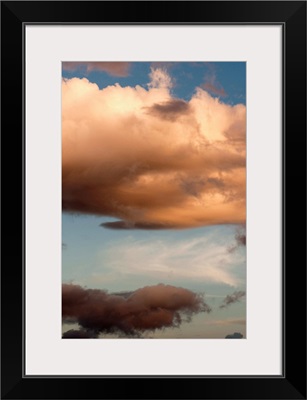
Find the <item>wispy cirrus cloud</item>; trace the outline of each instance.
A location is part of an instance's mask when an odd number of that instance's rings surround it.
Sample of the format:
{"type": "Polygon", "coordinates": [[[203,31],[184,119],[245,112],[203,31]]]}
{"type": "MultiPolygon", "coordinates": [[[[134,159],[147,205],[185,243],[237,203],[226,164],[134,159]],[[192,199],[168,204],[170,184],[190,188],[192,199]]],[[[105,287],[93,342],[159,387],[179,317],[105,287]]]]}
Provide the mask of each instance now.
{"type": "Polygon", "coordinates": [[[244,318],[226,318],[228,319],[217,320],[207,321],[206,324],[209,325],[225,326],[226,325],[246,325],[246,319],[244,318]]]}
{"type": "Polygon", "coordinates": [[[244,272],[240,266],[244,265],[245,259],[244,255],[237,253],[228,253],[226,245],[217,243],[215,235],[209,235],[192,238],[184,238],[176,241],[150,238],[152,240],[137,240],[129,237],[124,240],[110,242],[101,255],[101,262],[104,266],[100,271],[98,267],[93,281],[98,280],[100,275],[104,280],[107,271],[117,279],[118,275],[125,276],[125,279],[142,276],[148,279],[156,280],[166,282],[185,282],[194,286],[196,282],[203,285],[210,284],[218,284],[236,287],[242,285],[245,279],[244,272]]]}
{"type": "Polygon", "coordinates": [[[213,63],[206,63],[207,69],[208,69],[204,79],[204,83],[201,86],[203,89],[214,95],[221,97],[226,97],[227,95],[223,87],[217,78],[215,64],[213,63]]]}
{"type": "Polygon", "coordinates": [[[229,334],[224,337],[227,339],[242,339],[243,337],[243,335],[242,334],[238,332],[234,332],[233,334],[229,334]]]}
{"type": "Polygon", "coordinates": [[[131,221],[115,221],[111,222],[104,222],[99,225],[105,228],[117,230],[131,230],[135,229],[148,230],[155,230],[168,229],[175,228],[175,226],[159,224],[159,223],[136,222],[135,222],[131,221]]]}

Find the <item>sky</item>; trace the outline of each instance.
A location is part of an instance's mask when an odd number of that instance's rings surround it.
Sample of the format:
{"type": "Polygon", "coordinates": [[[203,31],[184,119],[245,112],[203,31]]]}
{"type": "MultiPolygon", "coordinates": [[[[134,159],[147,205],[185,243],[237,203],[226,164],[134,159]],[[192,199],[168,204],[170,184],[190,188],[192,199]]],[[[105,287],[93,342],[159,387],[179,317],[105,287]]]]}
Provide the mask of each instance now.
{"type": "Polygon", "coordinates": [[[70,338],[242,338],[246,338],[246,206],[245,202],[246,128],[246,64],[237,62],[151,62],[63,62],[62,67],[62,315],[63,338],[70,338]]]}

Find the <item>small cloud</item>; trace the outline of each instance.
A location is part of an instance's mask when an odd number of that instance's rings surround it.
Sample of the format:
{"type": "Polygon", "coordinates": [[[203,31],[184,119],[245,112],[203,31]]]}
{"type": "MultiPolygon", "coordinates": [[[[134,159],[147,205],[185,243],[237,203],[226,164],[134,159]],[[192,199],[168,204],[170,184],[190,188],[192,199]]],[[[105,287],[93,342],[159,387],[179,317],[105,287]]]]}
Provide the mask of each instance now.
{"type": "Polygon", "coordinates": [[[233,334],[229,334],[224,337],[227,339],[242,339],[243,337],[243,335],[242,334],[238,332],[234,332],[233,334]]]}
{"type": "Polygon", "coordinates": [[[188,103],[183,100],[179,99],[174,99],[161,103],[157,103],[147,108],[147,112],[152,115],[166,120],[170,120],[172,121],[180,117],[181,116],[189,114],[190,108],[188,103]]]}
{"type": "Polygon", "coordinates": [[[155,68],[151,67],[151,71],[149,75],[150,79],[150,83],[148,85],[149,88],[164,89],[170,89],[173,87],[173,83],[171,77],[165,68],[155,68]]]}
{"type": "Polygon", "coordinates": [[[226,296],[219,308],[225,308],[231,304],[241,301],[239,300],[246,295],[245,291],[235,291],[233,294],[229,295],[226,296]]]}
{"type": "Polygon", "coordinates": [[[206,65],[208,69],[208,71],[205,77],[205,81],[200,87],[212,94],[218,96],[222,97],[226,97],[228,95],[227,94],[222,86],[218,81],[216,75],[216,71],[215,67],[213,63],[206,63],[206,65]]]}
{"type": "Polygon", "coordinates": [[[203,89],[211,93],[212,94],[222,97],[228,96],[227,95],[223,87],[219,85],[215,85],[209,82],[202,84],[201,86],[203,89]]]}
{"type": "Polygon", "coordinates": [[[245,226],[237,228],[235,239],[236,243],[228,248],[228,252],[231,253],[238,249],[238,248],[247,246],[246,245],[246,230],[245,226]]]}
{"type": "Polygon", "coordinates": [[[63,62],[62,65],[63,70],[70,71],[82,70],[88,73],[94,71],[98,71],[105,72],[113,76],[123,77],[128,76],[129,69],[131,63],[127,62],[63,62]]]}
{"type": "Polygon", "coordinates": [[[246,246],[246,234],[244,233],[240,234],[237,234],[236,236],[236,240],[238,244],[238,245],[245,246],[246,246]]]}

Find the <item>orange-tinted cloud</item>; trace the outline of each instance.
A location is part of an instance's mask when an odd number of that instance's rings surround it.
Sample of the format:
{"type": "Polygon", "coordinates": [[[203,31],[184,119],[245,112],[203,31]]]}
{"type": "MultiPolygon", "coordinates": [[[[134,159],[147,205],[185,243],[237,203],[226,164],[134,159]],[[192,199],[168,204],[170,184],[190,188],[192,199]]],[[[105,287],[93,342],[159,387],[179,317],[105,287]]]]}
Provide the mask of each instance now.
{"type": "Polygon", "coordinates": [[[62,62],[62,68],[67,71],[83,70],[87,73],[94,71],[101,71],[106,72],[110,75],[114,76],[123,77],[127,76],[129,72],[130,64],[129,62],[62,62]]]}
{"type": "Polygon", "coordinates": [[[207,325],[246,325],[246,319],[244,318],[226,318],[228,319],[216,320],[209,321],[208,320],[207,325]]]}
{"type": "Polygon", "coordinates": [[[204,83],[201,87],[207,91],[218,96],[224,97],[227,95],[223,87],[219,85],[208,82],[206,83],[204,83]]]}
{"type": "Polygon", "coordinates": [[[202,297],[186,289],[167,285],[160,284],[155,286],[148,286],[137,290],[129,294],[109,294],[103,290],[85,289],[80,286],[68,284],[62,285],[62,314],[63,318],[73,319],[81,326],[83,331],[79,334],[75,332],[71,332],[68,336],[80,336],[84,337],[87,333],[91,338],[100,333],[112,333],[121,332],[129,335],[140,334],[146,331],[151,331],[168,327],[179,327],[183,319],[189,321],[193,314],[201,312],[210,312],[210,308],[204,301],[202,297]],[[83,332],[87,332],[84,336],[83,332]]]}
{"type": "Polygon", "coordinates": [[[148,89],[141,87],[122,87],[118,84],[99,90],[98,86],[84,78],[63,80],[62,89],[62,186],[63,211],[118,217],[119,223],[105,225],[112,228],[142,227],[146,229],[155,228],[183,228],[226,223],[245,223],[245,128],[246,108],[242,105],[230,106],[219,101],[200,88],[196,88],[194,96],[188,102],[171,97],[172,80],[164,69],[153,69],[148,89]]]}

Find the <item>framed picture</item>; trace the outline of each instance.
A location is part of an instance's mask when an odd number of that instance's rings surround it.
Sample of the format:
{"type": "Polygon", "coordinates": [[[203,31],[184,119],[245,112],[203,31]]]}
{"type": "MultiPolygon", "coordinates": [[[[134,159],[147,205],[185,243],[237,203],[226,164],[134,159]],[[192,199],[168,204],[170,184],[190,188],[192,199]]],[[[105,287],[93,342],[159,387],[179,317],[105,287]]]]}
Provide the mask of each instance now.
{"type": "Polygon", "coordinates": [[[305,233],[306,209],[306,3],[302,1],[250,2],[21,2],[5,1],[1,3],[2,49],[2,194],[3,225],[2,254],[2,363],[1,394],[3,399],[139,399],[143,398],[266,399],[306,399],[306,237],[305,233]]]}

